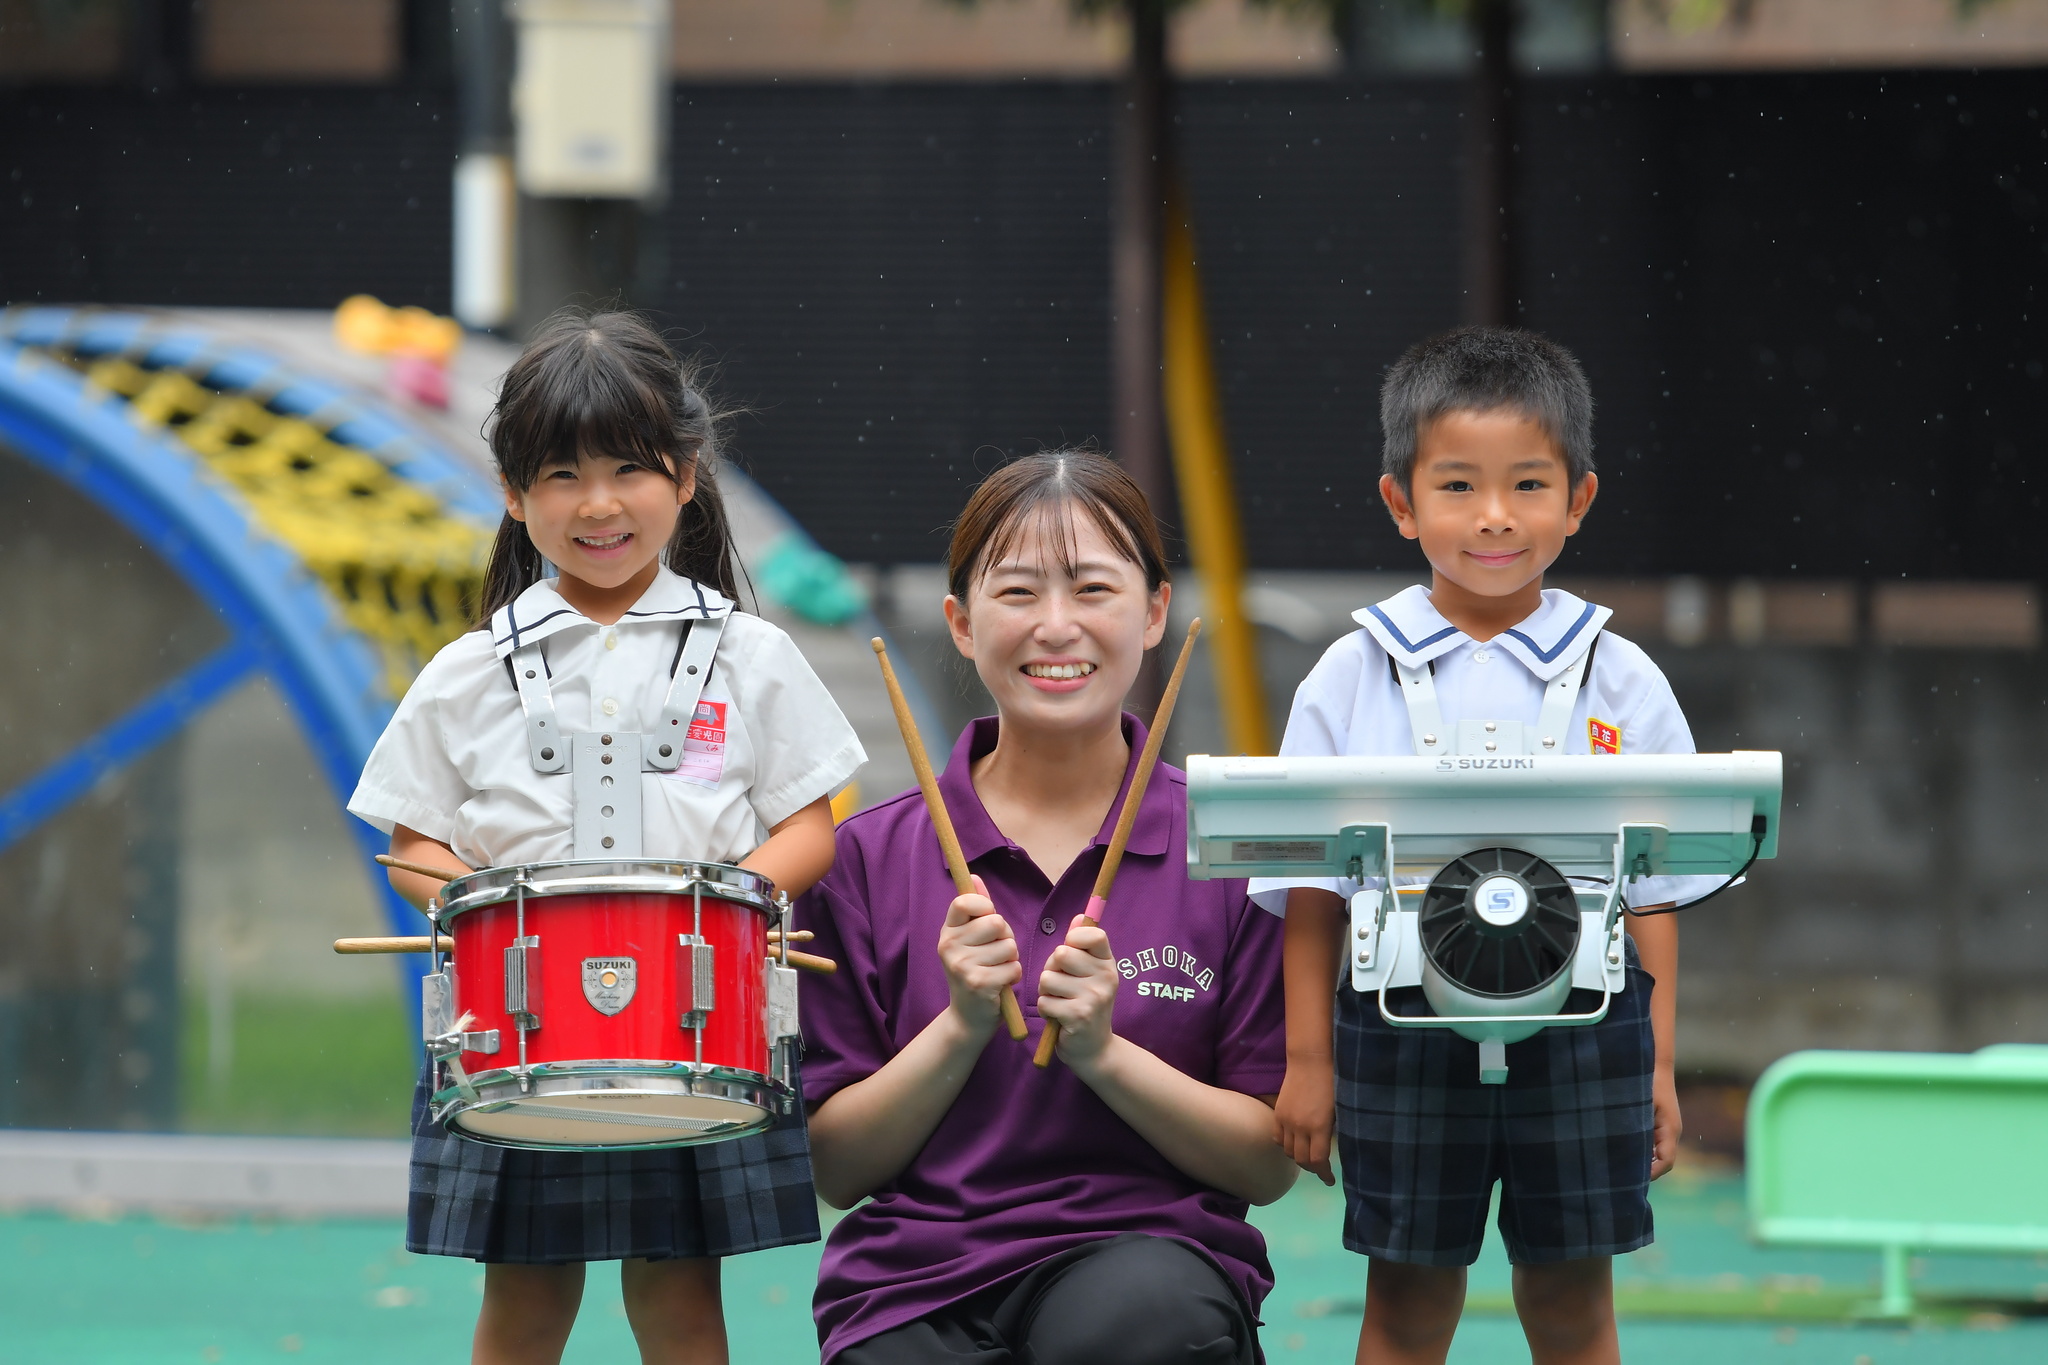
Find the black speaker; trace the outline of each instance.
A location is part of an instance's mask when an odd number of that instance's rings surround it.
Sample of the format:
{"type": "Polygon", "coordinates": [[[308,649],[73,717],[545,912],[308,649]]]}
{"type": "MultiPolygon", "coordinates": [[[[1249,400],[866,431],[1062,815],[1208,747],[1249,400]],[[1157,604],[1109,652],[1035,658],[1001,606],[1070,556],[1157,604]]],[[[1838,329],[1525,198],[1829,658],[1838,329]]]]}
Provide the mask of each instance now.
{"type": "Polygon", "coordinates": [[[1446,981],[1478,996],[1511,998],[1531,993],[1569,971],[1578,946],[1581,924],[1576,898],[1568,881],[1546,861],[1520,850],[1496,847],[1466,853],[1441,869],[1425,893],[1418,921],[1419,936],[1429,961],[1446,981]]]}

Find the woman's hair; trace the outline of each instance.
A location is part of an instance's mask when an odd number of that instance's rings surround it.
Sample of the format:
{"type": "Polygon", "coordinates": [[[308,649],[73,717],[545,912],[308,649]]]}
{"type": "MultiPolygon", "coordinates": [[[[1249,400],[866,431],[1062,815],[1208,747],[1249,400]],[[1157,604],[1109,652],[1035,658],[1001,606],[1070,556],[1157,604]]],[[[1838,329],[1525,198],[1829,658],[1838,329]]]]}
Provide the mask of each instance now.
{"type": "MultiPolygon", "coordinates": [[[[667,568],[739,600],[731,532],[716,478],[717,421],[699,386],[695,367],[678,359],[646,319],[631,313],[564,309],[545,321],[505,376],[489,432],[489,443],[500,474],[511,490],[527,492],[551,460],[575,461],[585,454],[637,462],[678,483],[693,472],[695,487],[661,556],[667,568]]],[[[524,524],[507,514],[499,526],[487,568],[479,615],[484,622],[542,577],[543,561],[524,524]]]]}
{"type": "Polygon", "coordinates": [[[1169,577],[1156,520],[1143,491],[1121,466],[1098,452],[1070,449],[1027,455],[999,469],[978,485],[953,528],[948,563],[948,592],[965,605],[974,580],[991,565],[1002,561],[1036,523],[1044,525],[1061,571],[1072,572],[1075,535],[1072,514],[1077,508],[1085,512],[1119,554],[1142,568],[1149,591],[1156,591],[1169,577]]]}

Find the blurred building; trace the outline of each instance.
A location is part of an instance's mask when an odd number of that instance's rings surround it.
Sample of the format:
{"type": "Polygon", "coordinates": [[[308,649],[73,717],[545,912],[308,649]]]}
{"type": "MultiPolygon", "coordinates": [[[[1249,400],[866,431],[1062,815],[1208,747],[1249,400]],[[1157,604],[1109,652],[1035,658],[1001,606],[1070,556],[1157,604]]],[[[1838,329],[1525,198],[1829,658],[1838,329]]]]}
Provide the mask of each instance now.
{"type": "MultiPolygon", "coordinates": [[[[1592,585],[1668,669],[1703,747],[1783,747],[1790,757],[1786,857],[1687,928],[1687,1057],[1738,1076],[1805,1042],[1954,1047],[2048,1035],[2039,780],[2048,725],[2034,533],[2041,501],[2048,176],[2041,69],[2048,61],[2048,0],[1620,0],[1601,22],[1573,0],[1527,0],[1519,56],[1519,315],[1580,353],[1600,398],[1601,503],[1559,571],[1592,585]]],[[[957,721],[978,698],[932,631],[945,526],[974,482],[1008,453],[1108,436],[1109,81],[1124,56],[1116,26],[1074,21],[1064,0],[678,0],[666,201],[645,220],[653,268],[631,296],[718,362],[747,468],[830,550],[860,567],[906,640],[924,636],[923,672],[957,721]]],[[[426,0],[0,0],[0,301],[324,309],[356,291],[447,310],[457,103],[451,6],[426,0]]],[[[1252,597],[1274,709],[1355,608],[1415,568],[1375,501],[1378,381],[1402,346],[1460,317],[1458,161],[1468,47],[1457,25],[1393,0],[1358,0],[1336,31],[1299,8],[1208,0],[1176,22],[1177,120],[1254,577],[1252,597]]],[[[1198,677],[1176,736],[1184,751],[1218,743],[1214,702],[1198,677]]]]}

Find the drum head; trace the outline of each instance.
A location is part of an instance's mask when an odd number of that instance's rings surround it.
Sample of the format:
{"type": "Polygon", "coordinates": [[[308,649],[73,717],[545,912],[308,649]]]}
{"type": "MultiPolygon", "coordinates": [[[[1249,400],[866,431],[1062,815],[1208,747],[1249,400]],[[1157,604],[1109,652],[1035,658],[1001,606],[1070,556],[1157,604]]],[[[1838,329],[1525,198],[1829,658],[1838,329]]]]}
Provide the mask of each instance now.
{"type": "Polygon", "coordinates": [[[715,1096],[607,1090],[580,1094],[538,1096],[492,1104],[450,1115],[447,1125],[489,1143],[527,1148],[582,1150],[693,1145],[730,1140],[764,1129],[775,1119],[773,1111],[752,1101],[715,1096]]]}

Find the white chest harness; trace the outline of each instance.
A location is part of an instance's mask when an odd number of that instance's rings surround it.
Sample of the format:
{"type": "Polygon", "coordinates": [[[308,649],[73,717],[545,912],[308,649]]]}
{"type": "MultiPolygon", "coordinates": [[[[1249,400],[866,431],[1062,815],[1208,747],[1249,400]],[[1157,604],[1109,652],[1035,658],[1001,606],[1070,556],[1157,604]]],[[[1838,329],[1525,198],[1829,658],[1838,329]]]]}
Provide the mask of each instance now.
{"type": "Polygon", "coordinates": [[[1452,733],[1443,721],[1434,684],[1434,662],[1411,668],[1388,656],[1409,714],[1415,753],[1422,756],[1448,755],[1473,756],[1497,753],[1507,755],[1564,753],[1577,698],[1590,669],[1599,638],[1596,633],[1583,655],[1547,683],[1539,716],[1534,724],[1503,720],[1460,720],[1452,733]]]}
{"type": "Polygon", "coordinates": [[[673,772],[681,761],[688,732],[709,676],[729,612],[685,621],[676,659],[671,670],[671,683],[654,733],[611,730],[567,734],[559,723],[540,641],[514,650],[506,660],[524,712],[531,762],[537,773],[570,773],[573,785],[573,857],[577,859],[631,859],[643,857],[641,772],[673,772]]]}

